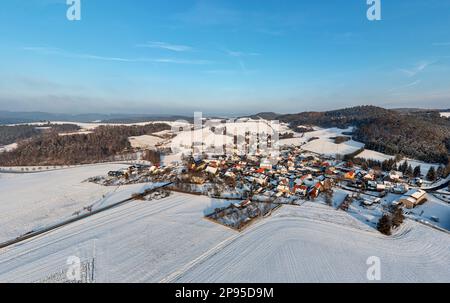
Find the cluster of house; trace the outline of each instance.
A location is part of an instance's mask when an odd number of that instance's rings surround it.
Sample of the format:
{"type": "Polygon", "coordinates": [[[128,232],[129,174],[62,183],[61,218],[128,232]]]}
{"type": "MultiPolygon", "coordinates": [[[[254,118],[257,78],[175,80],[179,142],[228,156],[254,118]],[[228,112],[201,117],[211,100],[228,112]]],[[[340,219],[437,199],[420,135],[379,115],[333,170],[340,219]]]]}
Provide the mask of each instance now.
{"type": "Polygon", "coordinates": [[[331,166],[317,157],[310,155],[307,156],[301,153],[294,153],[291,151],[278,156],[274,164],[270,159],[250,156],[244,157],[236,157],[228,159],[223,158],[206,160],[200,159],[190,164],[188,170],[205,173],[202,175],[196,175],[193,179],[196,183],[203,184],[211,177],[226,180],[228,184],[232,184],[236,187],[252,193],[254,195],[264,195],[272,197],[291,197],[296,196],[316,198],[322,190],[331,189],[331,179],[326,177],[326,169],[331,166]]]}
{"type": "Polygon", "coordinates": [[[232,158],[200,159],[191,163],[189,169],[198,172],[204,172],[204,175],[196,176],[196,183],[202,184],[208,180],[207,175],[219,178],[231,179],[232,183],[249,191],[253,194],[264,194],[268,196],[285,197],[289,198],[295,196],[315,198],[322,192],[332,189],[333,185],[354,191],[368,191],[377,192],[380,198],[388,193],[407,194],[410,190],[409,180],[404,178],[401,172],[394,171],[386,172],[362,169],[346,162],[320,156],[310,153],[306,153],[299,148],[290,147],[283,149],[277,159],[270,159],[259,157],[236,157],[232,158]]]}
{"type": "Polygon", "coordinates": [[[96,176],[88,179],[88,181],[102,185],[107,186],[127,185],[132,184],[152,182],[167,181],[168,178],[173,180],[176,176],[176,171],[169,167],[152,166],[136,164],[120,170],[109,171],[106,177],[104,176],[96,176]]]}
{"type": "Polygon", "coordinates": [[[183,162],[165,167],[136,165],[124,170],[109,172],[108,177],[100,182],[105,185],[161,181],[179,182],[201,186],[206,183],[221,184],[229,185],[222,191],[233,190],[239,193],[244,198],[249,196],[264,197],[271,201],[277,198],[295,199],[296,197],[315,199],[324,191],[329,192],[335,186],[358,192],[368,191],[377,192],[377,196],[381,197],[389,193],[401,194],[405,196],[397,202],[411,208],[422,202],[425,196],[425,192],[409,188],[408,181],[397,171],[384,172],[369,170],[364,170],[347,162],[319,156],[315,154],[306,152],[297,147],[285,147],[275,159],[258,156],[215,156],[211,158],[199,156],[186,158],[183,162]]]}

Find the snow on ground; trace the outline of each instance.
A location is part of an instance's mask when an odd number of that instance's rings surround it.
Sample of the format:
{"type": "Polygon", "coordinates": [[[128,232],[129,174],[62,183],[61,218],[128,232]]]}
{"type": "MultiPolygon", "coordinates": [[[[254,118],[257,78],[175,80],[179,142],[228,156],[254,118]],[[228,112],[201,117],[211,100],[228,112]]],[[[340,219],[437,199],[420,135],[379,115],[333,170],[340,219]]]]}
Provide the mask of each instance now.
{"type": "Polygon", "coordinates": [[[420,220],[423,220],[429,223],[450,231],[450,204],[442,201],[432,195],[428,194],[427,197],[427,202],[413,209],[410,214],[413,217],[420,220]],[[433,217],[438,219],[439,222],[434,222],[433,217]]]}
{"type": "Polygon", "coordinates": [[[91,183],[84,182],[87,178],[98,175],[105,175],[108,171],[128,167],[122,164],[99,164],[68,169],[28,174],[18,174],[0,173],[0,224],[0,242],[7,241],[41,226],[51,224],[70,216],[75,212],[101,199],[104,195],[108,197],[113,191],[117,194],[129,190],[136,190],[140,187],[105,187],[91,183]]]}
{"type": "Polygon", "coordinates": [[[175,154],[163,155],[161,158],[161,164],[167,166],[174,163],[181,163],[182,159],[182,153],[179,153],[175,154]]]}
{"type": "Polygon", "coordinates": [[[2,146],[0,146],[0,153],[5,152],[9,152],[17,148],[18,146],[18,144],[17,143],[13,143],[8,145],[2,146]]]}
{"type": "Polygon", "coordinates": [[[165,140],[159,137],[148,135],[141,135],[143,136],[129,137],[129,139],[130,143],[133,148],[153,148],[159,143],[163,142],[165,140]]]}
{"type": "Polygon", "coordinates": [[[291,206],[284,207],[273,217],[248,230],[221,250],[204,258],[202,261],[176,277],[175,282],[246,282],[250,283],[261,282],[369,282],[366,277],[368,266],[366,262],[369,257],[376,256],[381,259],[381,282],[450,282],[450,273],[448,266],[450,259],[450,237],[446,234],[408,220],[403,227],[395,236],[388,238],[375,231],[370,231],[356,220],[343,213],[315,204],[308,203],[299,208],[291,206]]]}
{"type": "Polygon", "coordinates": [[[0,281],[5,282],[15,281],[20,282],[40,281],[53,274],[67,268],[66,261],[71,256],[77,256],[83,260],[95,259],[95,282],[158,282],[227,239],[238,234],[230,229],[203,219],[205,209],[219,206],[221,200],[212,200],[206,197],[181,194],[174,194],[166,199],[149,201],[134,201],[112,209],[59,229],[53,232],[4,250],[0,252],[0,281]]]}
{"type": "Polygon", "coordinates": [[[406,159],[402,161],[398,164],[402,164],[405,160],[406,161],[414,168],[417,166],[420,166],[422,175],[426,175],[431,167],[434,167],[436,170],[439,166],[439,164],[433,164],[411,159],[406,159]]]}
{"type": "Polygon", "coordinates": [[[302,148],[305,150],[326,156],[330,156],[334,157],[338,155],[345,155],[353,153],[364,147],[365,144],[351,140],[340,144],[334,144],[333,140],[327,139],[317,139],[319,140],[314,140],[306,144],[302,148]]]}
{"type": "Polygon", "coordinates": [[[378,152],[370,150],[365,149],[365,150],[356,156],[356,158],[360,158],[369,160],[382,161],[380,162],[394,158],[393,156],[388,155],[378,152]]]}
{"type": "MultiPolygon", "coordinates": [[[[394,158],[394,156],[389,155],[382,153],[370,150],[365,149],[365,150],[356,156],[357,158],[370,159],[379,161],[384,162],[382,161],[388,160],[394,158]]],[[[405,160],[406,161],[411,165],[413,169],[417,166],[421,166],[421,171],[422,175],[426,175],[428,171],[432,166],[436,169],[439,167],[439,164],[427,163],[422,161],[406,158],[398,163],[398,164],[402,164],[405,160]]]]}
{"type": "Polygon", "coordinates": [[[352,128],[351,127],[347,129],[332,128],[324,129],[318,129],[312,132],[308,132],[301,136],[288,139],[280,139],[280,145],[292,145],[301,146],[304,150],[327,156],[346,155],[354,152],[364,147],[364,144],[356,141],[352,140],[339,144],[335,144],[333,138],[339,136],[345,136],[344,132],[351,132],[352,128]]]}
{"type": "Polygon", "coordinates": [[[442,117],[450,118],[448,117],[450,117],[450,112],[443,112],[441,113],[440,113],[442,117]]]}
{"type": "Polygon", "coordinates": [[[93,133],[93,131],[81,130],[80,131],[64,133],[59,133],[59,136],[64,136],[81,135],[87,135],[93,133]]]}
{"type": "Polygon", "coordinates": [[[260,220],[241,233],[203,219],[204,211],[230,202],[203,197],[176,193],[166,199],[150,201],[134,201],[112,209],[0,251],[0,282],[29,282],[53,279],[55,273],[67,271],[67,258],[77,256],[84,262],[93,261],[95,269],[93,273],[95,282],[366,282],[367,260],[371,255],[381,258],[382,282],[449,282],[450,238],[447,234],[415,222],[408,220],[394,236],[386,237],[344,212],[335,210],[319,203],[307,202],[300,207],[284,206],[267,219],[260,220]]]}

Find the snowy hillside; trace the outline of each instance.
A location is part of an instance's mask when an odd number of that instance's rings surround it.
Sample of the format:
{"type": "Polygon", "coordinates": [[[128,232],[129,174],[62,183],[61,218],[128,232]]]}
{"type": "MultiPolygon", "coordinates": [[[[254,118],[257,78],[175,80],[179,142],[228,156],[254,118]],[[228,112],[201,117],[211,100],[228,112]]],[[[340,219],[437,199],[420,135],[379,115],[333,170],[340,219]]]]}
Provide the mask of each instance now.
{"type": "Polygon", "coordinates": [[[414,222],[408,221],[392,238],[385,237],[347,214],[316,203],[307,203],[300,207],[283,207],[270,218],[260,221],[242,233],[237,232],[203,219],[204,210],[227,202],[204,197],[181,194],[175,194],[168,198],[156,201],[134,201],[13,247],[0,251],[0,281],[32,282],[37,281],[51,281],[66,268],[66,260],[71,256],[78,256],[84,262],[95,264],[95,269],[90,273],[96,282],[339,282],[366,282],[367,258],[375,255],[381,258],[382,281],[389,282],[433,281],[450,282],[450,273],[447,269],[450,259],[449,251],[450,238],[447,234],[414,222]]]}
{"type": "Polygon", "coordinates": [[[366,261],[371,256],[378,256],[381,260],[382,282],[434,282],[450,281],[450,272],[447,265],[450,261],[450,237],[446,234],[438,232],[410,221],[392,238],[385,237],[360,225],[347,215],[339,215],[334,211],[323,208],[316,204],[308,204],[301,208],[287,207],[282,209],[272,218],[246,232],[222,250],[205,258],[199,263],[177,277],[175,282],[273,282],[368,282],[366,275],[367,268],[366,261]]]}
{"type": "Polygon", "coordinates": [[[0,173],[0,213],[5,214],[0,217],[0,242],[9,240],[44,225],[50,224],[67,217],[107,195],[114,192],[117,194],[127,188],[105,187],[83,181],[92,176],[104,174],[110,170],[128,167],[121,164],[100,164],[46,172],[27,174],[18,174],[0,173]]]}

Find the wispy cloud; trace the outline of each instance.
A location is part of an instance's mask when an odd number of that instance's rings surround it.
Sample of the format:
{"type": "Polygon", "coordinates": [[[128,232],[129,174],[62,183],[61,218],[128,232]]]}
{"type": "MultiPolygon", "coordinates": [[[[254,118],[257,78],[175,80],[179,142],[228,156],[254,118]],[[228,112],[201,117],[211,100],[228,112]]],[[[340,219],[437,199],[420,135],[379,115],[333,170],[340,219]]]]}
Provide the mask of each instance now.
{"type": "Polygon", "coordinates": [[[435,62],[423,61],[422,62],[418,62],[413,68],[405,69],[400,69],[400,71],[406,75],[408,77],[412,77],[416,76],[420,73],[422,72],[428,67],[434,63],[435,62]]]}
{"type": "Polygon", "coordinates": [[[171,44],[169,43],[157,41],[152,41],[142,44],[138,44],[137,47],[150,48],[162,49],[177,52],[181,52],[192,51],[193,49],[192,47],[184,45],[171,44]]]}
{"type": "Polygon", "coordinates": [[[23,50],[37,53],[45,55],[53,55],[66,57],[71,58],[91,60],[106,61],[118,62],[133,63],[156,63],[179,64],[191,64],[195,65],[206,64],[212,64],[213,62],[206,60],[179,59],[177,58],[128,58],[122,57],[102,56],[93,54],[77,53],[69,52],[62,49],[57,48],[45,47],[24,47],[23,50]]]}
{"type": "Polygon", "coordinates": [[[244,57],[257,56],[261,55],[259,53],[249,52],[237,51],[233,50],[229,50],[225,49],[225,53],[230,57],[234,58],[237,62],[239,64],[240,68],[243,73],[248,73],[248,70],[244,61],[244,57]]]}
{"type": "Polygon", "coordinates": [[[419,80],[416,80],[412,82],[401,86],[390,89],[389,92],[394,92],[404,89],[413,87],[421,83],[423,81],[419,80]]]}
{"type": "Polygon", "coordinates": [[[234,57],[241,57],[256,56],[260,56],[260,54],[258,53],[252,52],[248,52],[236,51],[226,50],[226,52],[229,56],[234,57]]]}

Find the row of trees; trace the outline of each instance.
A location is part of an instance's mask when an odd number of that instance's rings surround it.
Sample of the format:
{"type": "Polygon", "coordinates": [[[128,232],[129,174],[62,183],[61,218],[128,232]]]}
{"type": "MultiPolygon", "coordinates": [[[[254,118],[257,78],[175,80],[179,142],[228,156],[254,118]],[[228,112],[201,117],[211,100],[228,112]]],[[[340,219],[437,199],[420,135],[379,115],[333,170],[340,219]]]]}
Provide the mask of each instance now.
{"type": "Polygon", "coordinates": [[[5,166],[53,165],[68,165],[92,163],[106,160],[117,155],[123,154],[132,148],[127,137],[149,134],[170,129],[169,125],[161,123],[142,126],[101,126],[97,128],[91,134],[81,134],[66,136],[59,136],[56,132],[47,133],[23,142],[13,151],[0,154],[0,165],[5,166]]]}
{"type": "Polygon", "coordinates": [[[48,124],[42,126],[44,127],[38,127],[35,125],[18,125],[10,126],[0,125],[0,145],[6,145],[18,142],[18,141],[35,137],[40,135],[44,132],[67,132],[79,130],[79,126],[72,124],[48,124]]]}
{"type": "MultiPolygon", "coordinates": [[[[410,178],[414,178],[421,177],[421,166],[419,165],[413,168],[411,164],[406,160],[401,163],[402,164],[397,165],[398,157],[386,160],[382,162],[376,160],[357,158],[352,159],[352,163],[359,165],[365,170],[370,169],[386,171],[396,170],[402,172],[406,176],[410,178]]],[[[450,174],[450,164],[446,164],[448,166],[440,165],[436,168],[432,165],[426,175],[426,179],[430,181],[435,181],[439,178],[446,177],[450,174]]]]}

